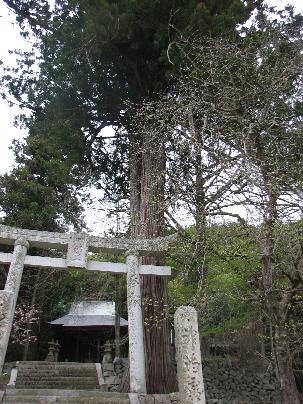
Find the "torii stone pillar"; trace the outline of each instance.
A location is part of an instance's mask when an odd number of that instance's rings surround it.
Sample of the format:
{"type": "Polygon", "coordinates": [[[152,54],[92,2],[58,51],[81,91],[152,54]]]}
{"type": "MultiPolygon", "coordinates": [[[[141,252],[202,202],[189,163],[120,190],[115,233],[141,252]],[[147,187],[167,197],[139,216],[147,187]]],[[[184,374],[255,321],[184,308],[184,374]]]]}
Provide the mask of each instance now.
{"type": "Polygon", "coordinates": [[[141,292],[139,270],[139,255],[137,251],[126,251],[127,277],[127,294],[128,316],[129,348],[130,385],[130,393],[146,393],[145,359],[144,351],[143,323],[141,301],[141,292]]]}
{"type": "Polygon", "coordinates": [[[21,237],[15,241],[15,245],[13,255],[8,274],[4,290],[0,292],[0,370],[1,372],[4,363],[7,347],[12,326],[16,304],[17,300],[22,276],[26,254],[29,247],[29,244],[25,238],[21,237]]]}
{"type": "Polygon", "coordinates": [[[197,313],[193,307],[187,306],[181,306],[176,311],[174,318],[176,345],[177,373],[179,390],[182,404],[206,404],[202,370],[202,366],[198,328],[197,313]]]}

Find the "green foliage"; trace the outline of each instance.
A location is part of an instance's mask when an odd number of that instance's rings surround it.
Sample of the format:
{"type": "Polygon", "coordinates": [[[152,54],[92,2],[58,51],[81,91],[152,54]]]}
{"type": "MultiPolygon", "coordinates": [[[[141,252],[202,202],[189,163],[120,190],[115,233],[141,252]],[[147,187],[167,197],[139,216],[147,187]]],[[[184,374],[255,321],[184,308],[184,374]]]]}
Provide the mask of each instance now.
{"type": "Polygon", "coordinates": [[[78,185],[72,172],[77,170],[77,166],[73,168],[67,158],[64,162],[59,152],[53,144],[42,138],[30,137],[25,145],[16,145],[16,158],[17,166],[8,174],[1,176],[0,181],[0,207],[5,216],[3,222],[8,225],[33,229],[53,231],[65,229],[69,226],[80,228],[83,224],[81,214],[80,194],[77,189],[78,185]]]}
{"type": "MultiPolygon", "coordinates": [[[[47,321],[52,320],[62,315],[67,313],[71,303],[81,300],[115,300],[115,276],[111,274],[95,272],[90,274],[88,271],[76,271],[57,271],[54,279],[46,297],[43,302],[43,310],[44,316],[47,321]]],[[[125,303],[125,294],[123,293],[122,295],[125,303]]]]}
{"type": "Polygon", "coordinates": [[[186,284],[184,281],[183,277],[180,275],[169,281],[170,302],[172,306],[172,312],[174,312],[177,307],[184,305],[188,305],[191,303],[192,299],[196,292],[196,285],[190,284],[186,284]]]}
{"type": "MultiPolygon", "coordinates": [[[[174,312],[176,307],[183,305],[194,305],[198,310],[201,323],[201,335],[209,335],[229,332],[243,328],[248,323],[258,306],[249,300],[259,286],[260,269],[258,253],[256,247],[245,226],[237,224],[215,225],[207,228],[208,250],[207,263],[208,271],[207,286],[200,289],[198,284],[189,282],[184,278],[186,267],[186,262],[182,263],[180,255],[177,260],[172,256],[171,264],[175,266],[177,276],[169,282],[169,289],[174,312]]],[[[188,233],[193,233],[195,229],[191,228],[188,233]]],[[[191,260],[190,265],[195,266],[195,262],[191,260]]],[[[195,243],[190,247],[195,250],[195,243]]]]}
{"type": "MultiPolygon", "coordinates": [[[[127,162],[128,142],[122,129],[128,128],[133,112],[125,106],[129,101],[139,105],[145,97],[155,97],[159,91],[167,91],[173,82],[180,60],[180,55],[174,55],[174,65],[169,63],[167,55],[168,46],[181,33],[197,32],[215,36],[227,31],[234,31],[236,24],[245,22],[257,2],[249,1],[246,6],[241,0],[218,1],[214,0],[205,2],[177,0],[164,1],[122,0],[115,2],[100,0],[89,1],[57,0],[51,13],[46,1],[33,2],[6,0],[7,5],[12,8],[25,33],[26,21],[36,37],[35,52],[18,54],[19,65],[16,70],[7,69],[2,81],[10,93],[22,106],[31,109],[30,119],[21,116],[20,120],[30,131],[29,141],[32,136],[43,138],[52,143],[62,154],[62,165],[65,157],[73,156],[76,165],[90,170],[90,178],[106,191],[107,198],[113,200],[128,197],[128,185],[127,162]],[[113,139],[106,139],[101,130],[111,124],[117,131],[113,139]],[[39,73],[33,63],[38,55],[39,73]]],[[[87,177],[83,184],[89,183],[87,177]]]]}

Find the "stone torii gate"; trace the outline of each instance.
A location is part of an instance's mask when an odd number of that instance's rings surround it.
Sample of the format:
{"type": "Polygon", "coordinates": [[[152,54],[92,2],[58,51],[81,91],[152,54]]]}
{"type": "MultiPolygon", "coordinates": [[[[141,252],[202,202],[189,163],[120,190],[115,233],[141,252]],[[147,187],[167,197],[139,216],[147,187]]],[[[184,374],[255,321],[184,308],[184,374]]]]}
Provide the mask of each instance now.
{"type": "Polygon", "coordinates": [[[13,253],[0,253],[0,263],[11,264],[4,289],[0,291],[0,371],[3,366],[10,334],[24,266],[37,268],[78,269],[118,273],[124,273],[127,277],[127,295],[129,334],[130,392],[135,393],[145,393],[146,389],[142,310],[141,305],[141,298],[140,275],[170,276],[171,272],[170,267],[164,266],[140,265],[140,256],[147,255],[163,255],[168,248],[170,243],[176,239],[176,235],[153,239],[140,239],[106,238],[91,236],[85,233],[62,233],[38,231],[22,229],[0,225],[0,244],[14,245],[13,253]],[[126,263],[112,263],[86,260],[89,252],[95,252],[124,253],[126,257],[126,263]],[[28,247],[35,247],[41,249],[54,249],[66,251],[66,258],[57,258],[27,255],[28,247]]]}

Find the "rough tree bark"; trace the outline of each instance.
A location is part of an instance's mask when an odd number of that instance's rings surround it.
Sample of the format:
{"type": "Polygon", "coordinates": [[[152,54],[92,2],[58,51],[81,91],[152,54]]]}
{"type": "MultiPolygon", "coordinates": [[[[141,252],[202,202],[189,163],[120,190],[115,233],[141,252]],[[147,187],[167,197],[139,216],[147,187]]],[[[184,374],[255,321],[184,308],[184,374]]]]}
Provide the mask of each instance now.
{"type": "MultiPolygon", "coordinates": [[[[170,329],[168,317],[168,304],[167,281],[166,277],[148,276],[143,276],[142,291],[144,319],[146,324],[145,329],[146,365],[148,385],[148,392],[167,393],[174,389],[175,378],[173,372],[173,365],[171,356],[170,329]]],[[[141,226],[141,231],[140,233],[143,238],[152,238],[164,235],[164,216],[165,206],[164,197],[165,175],[165,160],[164,145],[159,136],[153,133],[145,133],[142,154],[141,200],[140,212],[141,226]]],[[[151,257],[144,257],[143,262],[156,265],[164,264],[162,259],[151,257]]]]}
{"type": "MultiPolygon", "coordinates": [[[[130,148],[133,154],[130,158],[131,201],[132,237],[152,238],[164,235],[164,196],[165,174],[165,157],[163,141],[157,134],[146,132],[142,138],[142,147],[137,140],[130,148]]],[[[168,318],[168,304],[167,281],[166,277],[148,276],[142,276],[142,297],[145,328],[144,336],[145,340],[146,366],[147,391],[153,393],[164,393],[173,391],[176,386],[171,350],[170,337],[170,328],[168,318]]],[[[143,263],[157,265],[163,264],[162,259],[151,257],[143,257],[143,263]]]]}

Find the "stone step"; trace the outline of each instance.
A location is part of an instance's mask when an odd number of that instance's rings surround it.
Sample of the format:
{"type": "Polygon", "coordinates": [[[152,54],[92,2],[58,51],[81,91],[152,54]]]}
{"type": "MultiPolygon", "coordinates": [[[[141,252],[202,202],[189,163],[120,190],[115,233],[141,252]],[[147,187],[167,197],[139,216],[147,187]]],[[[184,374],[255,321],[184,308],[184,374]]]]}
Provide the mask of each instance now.
{"type": "Polygon", "coordinates": [[[92,366],[96,365],[92,362],[88,363],[76,362],[58,362],[40,361],[21,361],[17,363],[22,366],[27,365],[25,366],[40,365],[47,366],[49,365],[54,366],[54,365],[58,366],[65,365],[86,366],[92,366]]]}
{"type": "Polygon", "coordinates": [[[19,378],[20,377],[24,377],[29,375],[38,376],[62,376],[71,377],[75,376],[84,377],[94,377],[92,376],[96,375],[96,370],[93,372],[81,372],[77,371],[67,372],[69,371],[63,372],[59,371],[53,372],[22,372],[18,371],[19,378]]]}
{"type": "Polygon", "coordinates": [[[94,389],[99,389],[100,386],[99,386],[98,382],[93,381],[89,382],[83,382],[79,381],[75,382],[64,381],[66,382],[58,381],[50,381],[40,380],[42,381],[37,381],[29,383],[30,382],[19,382],[16,384],[16,388],[23,388],[23,387],[20,386],[25,386],[24,388],[37,388],[37,386],[44,386],[39,388],[51,388],[64,386],[72,386],[73,389],[75,385],[78,389],[82,388],[87,389],[93,388],[94,389]]]}
{"type": "Polygon", "coordinates": [[[70,389],[75,390],[79,389],[86,390],[100,390],[100,389],[103,391],[107,389],[103,388],[99,388],[102,387],[95,383],[74,383],[76,384],[68,383],[49,383],[39,382],[41,383],[29,384],[16,384],[16,388],[19,389],[70,389]]]}
{"type": "Polygon", "coordinates": [[[59,373],[72,372],[72,373],[76,372],[84,374],[88,373],[90,374],[96,372],[96,368],[92,369],[85,370],[81,369],[73,368],[64,368],[54,369],[50,368],[44,369],[24,369],[20,369],[19,367],[18,372],[23,373],[48,373],[52,372],[55,373],[59,373]]]}
{"type": "Polygon", "coordinates": [[[75,374],[68,375],[64,374],[35,374],[27,375],[29,374],[23,375],[18,375],[18,380],[30,380],[51,379],[49,380],[56,379],[81,379],[86,380],[93,379],[97,379],[97,377],[96,372],[95,374],[89,375],[84,375],[86,376],[75,374]]]}
{"type": "Polygon", "coordinates": [[[62,378],[58,377],[56,378],[42,378],[28,379],[18,378],[16,382],[16,384],[27,384],[25,385],[40,383],[46,384],[48,383],[52,384],[55,383],[70,384],[74,384],[78,383],[83,384],[87,383],[92,384],[98,384],[99,382],[97,378],[81,379],[83,378],[62,378]]]}
{"type": "Polygon", "coordinates": [[[85,380],[72,378],[62,379],[58,378],[56,379],[36,379],[32,380],[26,379],[28,380],[20,379],[22,380],[17,380],[16,385],[29,385],[44,384],[48,384],[52,385],[57,384],[68,384],[73,385],[77,384],[86,385],[98,385],[99,381],[96,379],[85,380]]]}
{"type": "Polygon", "coordinates": [[[40,390],[34,389],[9,389],[5,391],[7,396],[14,396],[33,395],[31,396],[42,395],[46,396],[50,395],[53,396],[53,395],[66,397],[73,396],[84,396],[82,397],[90,396],[92,393],[95,396],[114,398],[128,398],[128,394],[126,393],[109,392],[105,392],[98,390],[81,390],[59,389],[54,391],[53,389],[44,389],[40,390]]]}
{"type": "Polygon", "coordinates": [[[68,380],[60,381],[62,380],[36,380],[34,381],[21,381],[16,383],[16,386],[22,385],[31,386],[35,386],[38,384],[48,385],[49,384],[50,386],[57,385],[79,385],[98,386],[98,381],[94,380],[90,381],[86,381],[76,380],[72,381],[68,380]]]}
{"type": "Polygon", "coordinates": [[[16,383],[16,388],[23,388],[28,389],[32,388],[39,389],[55,389],[59,388],[64,389],[82,389],[87,390],[100,388],[95,364],[81,364],[74,362],[69,363],[65,362],[20,362],[18,365],[18,371],[16,383]]]}
{"type": "Polygon", "coordinates": [[[72,368],[72,369],[76,368],[86,370],[94,369],[96,365],[94,364],[71,364],[63,363],[59,365],[58,363],[49,364],[45,365],[38,365],[40,364],[33,365],[29,365],[23,363],[18,365],[18,367],[22,369],[24,368],[29,369],[42,369],[53,368],[57,369],[66,368],[72,368]]]}
{"type": "Polygon", "coordinates": [[[76,378],[82,378],[84,381],[86,378],[90,379],[94,378],[95,380],[97,377],[96,372],[95,374],[86,376],[75,374],[70,375],[62,374],[44,374],[18,375],[18,380],[25,379],[23,380],[36,379],[44,379],[63,378],[69,379],[76,378]]]}
{"type": "Polygon", "coordinates": [[[129,404],[131,400],[127,399],[123,400],[119,399],[100,398],[88,397],[73,397],[71,398],[57,398],[55,402],[58,403],[70,403],[95,404],[99,403],[106,404],[129,404]]]}
{"type": "Polygon", "coordinates": [[[67,374],[74,374],[89,375],[96,374],[96,368],[94,369],[87,370],[75,369],[40,369],[42,370],[37,369],[33,370],[29,369],[18,369],[18,374],[67,374]]]}
{"type": "Polygon", "coordinates": [[[72,372],[72,373],[59,372],[53,373],[36,372],[30,373],[32,372],[20,373],[18,371],[18,376],[19,378],[23,378],[34,377],[32,378],[41,377],[97,377],[97,372],[85,373],[72,372]]]}
{"type": "Polygon", "coordinates": [[[47,385],[49,383],[50,385],[59,384],[68,384],[73,385],[77,384],[86,385],[98,385],[98,380],[96,379],[89,380],[73,379],[74,380],[68,379],[70,378],[61,380],[59,378],[56,380],[44,379],[38,380],[40,379],[32,380],[17,380],[16,382],[16,386],[21,385],[25,385],[29,386],[32,385],[34,386],[38,384],[42,384],[47,385]]]}
{"type": "Polygon", "coordinates": [[[21,389],[12,389],[6,391],[4,398],[3,403],[46,403],[80,403],[91,404],[95,403],[120,404],[129,404],[128,394],[103,392],[96,390],[53,390],[49,389],[39,390],[31,389],[27,390],[21,389]]]}
{"type": "Polygon", "coordinates": [[[9,396],[11,397],[5,397],[2,402],[3,404],[8,403],[39,403],[43,404],[50,403],[83,403],[87,404],[89,403],[93,404],[97,403],[116,404],[126,404],[130,403],[129,399],[122,399],[95,397],[94,396],[88,397],[68,397],[46,396],[23,396],[15,397],[9,396]]]}
{"type": "Polygon", "coordinates": [[[30,371],[35,372],[40,371],[44,372],[53,371],[58,371],[62,372],[67,371],[73,371],[77,370],[81,372],[91,372],[95,370],[96,368],[97,367],[84,368],[78,367],[78,368],[74,366],[70,367],[50,367],[52,366],[44,367],[37,367],[39,366],[31,368],[29,367],[19,367],[18,369],[21,371],[30,371]]]}
{"type": "Polygon", "coordinates": [[[69,362],[71,363],[65,362],[52,362],[54,363],[47,362],[43,363],[35,362],[30,363],[24,362],[19,362],[18,366],[20,367],[33,368],[37,367],[41,368],[50,367],[69,367],[88,368],[86,369],[95,367],[95,363],[86,363],[88,364],[83,363],[69,362]]]}
{"type": "Polygon", "coordinates": [[[73,366],[55,366],[57,365],[50,366],[52,365],[44,366],[22,366],[24,365],[18,367],[18,369],[22,371],[47,371],[51,370],[62,371],[69,370],[69,369],[73,371],[73,370],[78,369],[78,370],[83,372],[88,371],[93,371],[96,369],[95,365],[93,366],[87,367],[77,366],[71,365],[73,366]]]}
{"type": "Polygon", "coordinates": [[[40,397],[32,396],[21,396],[17,397],[13,396],[5,396],[3,402],[4,403],[51,403],[56,402],[56,396],[53,397],[49,396],[38,396],[40,397]]]}
{"type": "Polygon", "coordinates": [[[55,403],[62,403],[60,404],[66,403],[77,404],[75,403],[90,404],[129,404],[131,400],[127,399],[114,399],[94,397],[71,397],[67,398],[59,397],[53,396],[55,397],[45,397],[43,396],[39,397],[30,396],[26,397],[17,397],[19,398],[11,397],[5,398],[2,402],[3,404],[10,403],[14,403],[19,404],[17,403],[27,404],[38,403],[42,404],[55,403]]]}
{"type": "Polygon", "coordinates": [[[70,385],[72,384],[58,384],[54,385],[44,384],[40,383],[42,384],[36,384],[35,386],[31,385],[30,386],[26,384],[17,384],[19,385],[15,388],[20,389],[24,390],[29,389],[46,390],[44,389],[55,390],[59,389],[68,390],[76,390],[80,389],[85,390],[99,390],[99,386],[89,385],[78,384],[75,386],[70,385]]]}
{"type": "Polygon", "coordinates": [[[23,379],[33,378],[31,379],[42,378],[65,377],[70,378],[77,377],[86,378],[86,377],[93,378],[91,377],[96,378],[97,376],[97,372],[87,374],[87,373],[81,374],[74,372],[76,373],[40,373],[36,372],[38,373],[18,373],[18,379],[23,379]]]}
{"type": "Polygon", "coordinates": [[[62,363],[57,362],[55,363],[47,363],[43,365],[41,364],[28,364],[23,362],[18,364],[19,369],[20,368],[24,368],[31,369],[37,368],[41,369],[46,368],[65,368],[63,367],[70,368],[91,369],[95,368],[95,364],[91,364],[71,363],[69,364],[64,362],[62,363]]]}

